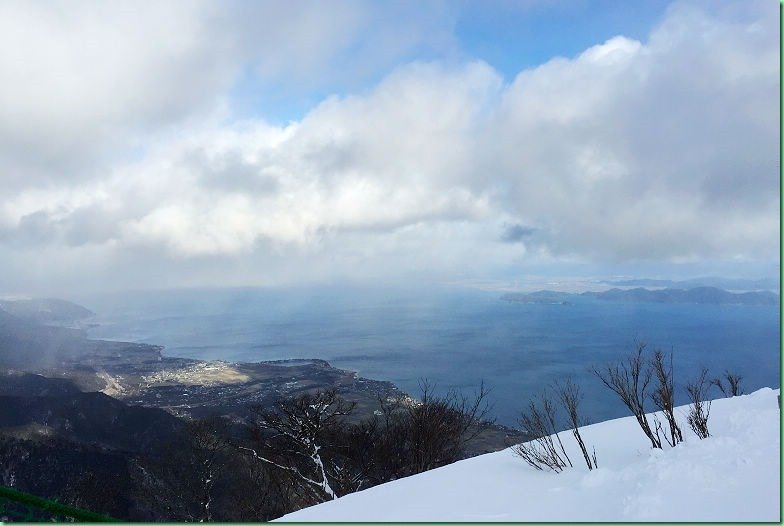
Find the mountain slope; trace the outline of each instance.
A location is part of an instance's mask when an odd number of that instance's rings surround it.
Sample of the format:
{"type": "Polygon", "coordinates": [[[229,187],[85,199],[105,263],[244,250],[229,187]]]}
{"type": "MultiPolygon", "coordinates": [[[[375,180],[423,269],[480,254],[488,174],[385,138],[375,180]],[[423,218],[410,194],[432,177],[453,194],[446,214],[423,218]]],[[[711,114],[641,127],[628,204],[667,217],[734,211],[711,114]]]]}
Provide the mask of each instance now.
{"type": "Polygon", "coordinates": [[[766,305],[771,306],[779,304],[779,295],[769,291],[731,292],[713,287],[698,287],[687,289],[666,288],[662,289],[648,289],[639,287],[631,289],[623,289],[615,288],[600,292],[590,291],[579,293],[573,293],[544,290],[528,293],[515,292],[504,294],[501,299],[512,302],[531,303],[566,304],[582,298],[591,298],[604,301],[624,302],[705,304],[738,305],[766,305]]]}
{"type": "Polygon", "coordinates": [[[469,459],[415,476],[378,486],[284,516],[282,521],[450,521],[601,521],[780,521],[779,445],[780,413],[776,399],[777,391],[766,388],[749,395],[713,401],[708,425],[713,436],[699,441],[686,425],[686,406],[675,410],[681,417],[686,442],[674,448],[653,451],[632,416],[583,427],[582,434],[589,447],[595,446],[600,469],[588,472],[569,430],[560,435],[575,466],[559,474],[535,471],[509,449],[469,459]]]}
{"type": "Polygon", "coordinates": [[[94,316],[93,312],[80,305],[64,300],[53,298],[37,298],[35,299],[11,300],[0,300],[0,309],[19,318],[38,323],[53,323],[74,322],[94,316]]]}
{"type": "Polygon", "coordinates": [[[4,374],[0,372],[0,435],[15,431],[15,435],[32,436],[42,433],[47,436],[55,436],[76,442],[132,452],[155,450],[170,441],[181,440],[185,432],[185,422],[161,409],[130,405],[99,392],[80,392],[69,380],[29,374],[4,374]]]}
{"type": "Polygon", "coordinates": [[[46,325],[10,314],[0,307],[0,368],[9,368],[27,370],[56,367],[64,369],[66,365],[75,367],[92,366],[104,368],[116,363],[121,356],[124,362],[144,363],[161,361],[160,347],[143,344],[88,339],[82,330],[63,327],[46,325]]]}

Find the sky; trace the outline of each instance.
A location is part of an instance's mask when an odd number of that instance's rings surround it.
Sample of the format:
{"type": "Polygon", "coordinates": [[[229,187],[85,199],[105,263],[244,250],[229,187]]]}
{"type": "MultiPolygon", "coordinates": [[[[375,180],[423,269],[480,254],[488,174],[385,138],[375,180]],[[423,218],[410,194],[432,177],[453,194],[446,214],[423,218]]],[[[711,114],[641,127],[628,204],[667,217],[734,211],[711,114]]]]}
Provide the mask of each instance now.
{"type": "Polygon", "coordinates": [[[36,2],[5,0],[0,11],[0,294],[193,286],[280,285],[350,281],[359,283],[515,279],[542,275],[672,277],[719,275],[746,277],[779,276],[779,6],[773,0],[620,2],[595,0],[393,1],[194,1],[36,2]]]}

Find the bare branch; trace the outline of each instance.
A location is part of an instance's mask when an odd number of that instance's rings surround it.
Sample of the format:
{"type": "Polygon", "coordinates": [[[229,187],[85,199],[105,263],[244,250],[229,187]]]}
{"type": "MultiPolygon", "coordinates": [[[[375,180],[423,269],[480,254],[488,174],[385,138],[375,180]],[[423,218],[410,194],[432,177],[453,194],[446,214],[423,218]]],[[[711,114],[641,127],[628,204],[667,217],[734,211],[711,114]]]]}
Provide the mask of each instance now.
{"type": "Polygon", "coordinates": [[[579,428],[586,424],[579,416],[579,402],[583,399],[578,385],[570,378],[563,384],[556,383],[555,388],[558,397],[567,414],[572,433],[580,448],[589,471],[597,467],[594,448],[593,458],[588,454],[588,450],[579,430],[579,428]]]}
{"type": "Polygon", "coordinates": [[[704,439],[710,436],[707,423],[709,418],[711,402],[705,400],[707,389],[710,385],[708,378],[708,370],[704,367],[700,374],[694,382],[687,384],[687,390],[691,403],[688,415],[687,420],[692,430],[700,439],[704,439]]]}
{"type": "Polygon", "coordinates": [[[673,356],[671,351],[669,358],[669,366],[666,365],[666,358],[664,353],[660,350],[655,350],[652,361],[652,368],[657,381],[657,384],[650,396],[655,406],[662,411],[667,421],[669,429],[669,434],[663,430],[661,424],[657,421],[657,436],[660,428],[666,441],[673,447],[683,441],[681,430],[677,423],[674,412],[675,403],[674,392],[673,367],[673,356]]]}
{"type": "Polygon", "coordinates": [[[648,387],[652,377],[652,368],[645,365],[643,353],[646,349],[645,343],[639,343],[636,352],[617,364],[608,367],[603,371],[594,367],[593,372],[604,384],[609,389],[616,393],[621,400],[634,416],[646,436],[650,441],[653,448],[662,448],[661,438],[651,427],[646,416],[645,401],[649,396],[648,387]]]}
{"type": "Polygon", "coordinates": [[[539,402],[531,401],[526,411],[522,413],[518,422],[521,430],[533,439],[517,445],[512,448],[517,455],[524,459],[531,466],[539,470],[546,468],[559,473],[568,465],[573,466],[557,434],[554,409],[547,392],[540,397],[539,402]],[[555,446],[555,440],[559,443],[560,449],[555,446]]]}

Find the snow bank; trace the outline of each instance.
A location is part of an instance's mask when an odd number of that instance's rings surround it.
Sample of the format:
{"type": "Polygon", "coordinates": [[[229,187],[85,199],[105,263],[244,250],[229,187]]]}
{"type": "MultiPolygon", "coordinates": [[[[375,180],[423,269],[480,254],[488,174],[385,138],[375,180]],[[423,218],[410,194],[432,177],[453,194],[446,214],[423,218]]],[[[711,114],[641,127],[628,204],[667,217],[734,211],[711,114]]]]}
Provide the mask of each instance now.
{"type": "Polygon", "coordinates": [[[709,422],[710,438],[699,441],[686,424],[686,405],[677,409],[686,441],[674,448],[653,451],[632,416],[587,426],[581,432],[589,447],[595,446],[600,469],[588,471],[570,431],[560,435],[575,466],[559,474],[534,470],[509,449],[473,458],[414,476],[378,486],[283,516],[281,521],[450,521],[712,521],[780,521],[780,414],[776,397],[779,391],[766,388],[752,394],[713,402],[709,422]]]}

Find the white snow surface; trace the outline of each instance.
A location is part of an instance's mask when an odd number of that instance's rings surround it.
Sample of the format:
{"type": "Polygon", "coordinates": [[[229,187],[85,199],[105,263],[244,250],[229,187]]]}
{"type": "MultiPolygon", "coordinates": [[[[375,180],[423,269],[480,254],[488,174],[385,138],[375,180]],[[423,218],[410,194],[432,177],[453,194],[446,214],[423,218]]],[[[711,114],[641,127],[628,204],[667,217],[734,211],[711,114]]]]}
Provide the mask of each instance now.
{"type": "Polygon", "coordinates": [[[777,402],[778,389],[765,388],[751,394],[713,401],[708,423],[711,437],[699,441],[686,422],[687,406],[676,408],[685,441],[673,448],[665,444],[663,450],[653,449],[632,416],[585,426],[580,431],[589,448],[595,447],[599,468],[589,472],[570,430],[559,434],[575,466],[558,473],[538,471],[528,465],[510,449],[483,455],[358,492],[280,517],[280,521],[391,522],[427,521],[468,522],[631,521],[780,521],[780,412],[777,402]]]}

